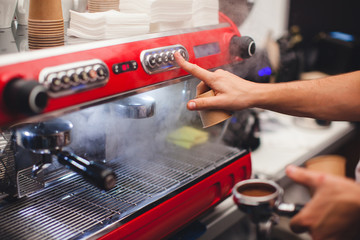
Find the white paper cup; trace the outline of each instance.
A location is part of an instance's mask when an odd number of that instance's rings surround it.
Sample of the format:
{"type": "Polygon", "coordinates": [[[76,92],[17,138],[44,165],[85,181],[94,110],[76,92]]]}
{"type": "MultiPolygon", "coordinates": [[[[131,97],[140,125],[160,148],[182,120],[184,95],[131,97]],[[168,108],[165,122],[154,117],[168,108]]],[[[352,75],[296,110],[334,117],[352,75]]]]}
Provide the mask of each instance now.
{"type": "Polygon", "coordinates": [[[74,0],[61,0],[62,6],[63,16],[64,22],[68,22],[70,19],[70,10],[72,10],[74,6],[74,0]]]}
{"type": "Polygon", "coordinates": [[[18,0],[18,3],[15,14],[16,16],[17,21],[19,25],[26,25],[28,24],[29,10],[29,0],[18,0]]]}
{"type": "Polygon", "coordinates": [[[0,28],[10,28],[11,26],[12,21],[14,20],[14,16],[17,3],[17,0],[0,0],[0,28]]]}
{"type": "Polygon", "coordinates": [[[82,12],[86,12],[87,8],[88,1],[86,0],[72,0],[74,1],[73,4],[73,9],[74,11],[82,13],[82,12]]]}

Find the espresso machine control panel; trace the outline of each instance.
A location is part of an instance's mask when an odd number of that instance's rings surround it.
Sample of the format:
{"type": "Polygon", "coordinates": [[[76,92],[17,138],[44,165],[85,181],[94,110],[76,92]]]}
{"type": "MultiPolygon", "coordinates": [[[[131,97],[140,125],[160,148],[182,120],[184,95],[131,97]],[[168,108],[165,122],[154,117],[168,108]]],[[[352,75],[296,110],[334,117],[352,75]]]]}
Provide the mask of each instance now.
{"type": "Polygon", "coordinates": [[[39,82],[43,84],[48,90],[48,94],[52,97],[58,97],[67,95],[71,94],[75,92],[82,91],[105,85],[109,79],[109,70],[106,64],[102,61],[98,59],[94,59],[92,60],[84,61],[61,65],[53,67],[49,67],[42,70],[39,76],[39,82]]]}
{"type": "Polygon", "coordinates": [[[140,57],[142,65],[147,74],[153,74],[172,70],[178,68],[176,64],[174,55],[177,51],[181,54],[184,59],[189,60],[189,56],[188,52],[184,46],[180,45],[173,45],[164,47],[151,49],[142,51],[140,57]]]}

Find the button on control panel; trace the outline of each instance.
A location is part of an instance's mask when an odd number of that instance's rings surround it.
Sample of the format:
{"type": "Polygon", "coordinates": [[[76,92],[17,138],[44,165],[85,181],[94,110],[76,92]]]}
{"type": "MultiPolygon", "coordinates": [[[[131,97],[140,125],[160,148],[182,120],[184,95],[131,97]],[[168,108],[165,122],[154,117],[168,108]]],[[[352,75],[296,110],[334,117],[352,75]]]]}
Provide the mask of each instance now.
{"type": "Polygon", "coordinates": [[[105,85],[109,79],[109,70],[105,63],[98,59],[93,59],[93,60],[77,62],[51,67],[46,68],[41,71],[39,77],[39,82],[43,84],[48,90],[49,95],[54,98],[69,95],[79,91],[82,91],[105,85]]]}
{"type": "Polygon", "coordinates": [[[142,51],[140,58],[143,67],[145,71],[149,74],[153,74],[168,71],[179,68],[176,63],[174,55],[177,51],[182,55],[184,59],[189,60],[189,55],[187,50],[181,45],[173,45],[159,48],[151,49],[142,51]]]}
{"type": "Polygon", "coordinates": [[[112,67],[113,73],[117,74],[126,73],[124,72],[134,71],[138,69],[138,64],[137,62],[133,60],[133,61],[126,62],[114,64],[112,67]]]}

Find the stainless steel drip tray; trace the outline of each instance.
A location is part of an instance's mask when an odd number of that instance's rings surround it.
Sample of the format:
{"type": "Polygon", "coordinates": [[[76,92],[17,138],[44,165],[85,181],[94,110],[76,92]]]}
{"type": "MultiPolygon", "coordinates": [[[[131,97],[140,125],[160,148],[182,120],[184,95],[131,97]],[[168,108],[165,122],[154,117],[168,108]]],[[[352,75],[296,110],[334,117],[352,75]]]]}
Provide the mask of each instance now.
{"type": "Polygon", "coordinates": [[[0,202],[0,231],[1,239],[75,239],[90,238],[108,232],[122,223],[130,220],[134,215],[151,207],[151,203],[165,201],[170,194],[176,194],[183,187],[197,183],[210,173],[226,165],[244,153],[237,149],[214,143],[207,143],[187,150],[169,146],[166,150],[146,159],[123,159],[110,162],[118,177],[118,182],[116,187],[110,191],[101,191],[83,180],[80,176],[71,174],[55,184],[29,196],[13,202],[0,202]]]}

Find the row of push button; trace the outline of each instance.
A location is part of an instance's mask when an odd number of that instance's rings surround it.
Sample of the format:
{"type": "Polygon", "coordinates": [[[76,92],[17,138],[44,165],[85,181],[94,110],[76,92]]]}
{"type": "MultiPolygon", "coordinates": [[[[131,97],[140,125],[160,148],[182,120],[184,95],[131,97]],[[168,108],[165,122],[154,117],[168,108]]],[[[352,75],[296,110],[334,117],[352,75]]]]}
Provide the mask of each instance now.
{"type": "Polygon", "coordinates": [[[43,77],[42,81],[47,88],[50,92],[50,94],[57,95],[67,95],[68,91],[91,88],[98,85],[103,85],[108,81],[109,77],[109,72],[105,64],[101,62],[89,62],[75,63],[72,65],[66,64],[68,65],[58,66],[54,68],[43,69],[43,77]]]}
{"type": "Polygon", "coordinates": [[[160,48],[143,51],[141,57],[143,66],[146,72],[149,74],[157,73],[171,70],[177,68],[178,68],[176,64],[174,55],[177,51],[178,52],[187,60],[188,60],[188,54],[186,50],[183,46],[179,45],[173,45],[175,46],[171,46],[160,48]]]}

